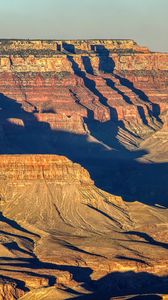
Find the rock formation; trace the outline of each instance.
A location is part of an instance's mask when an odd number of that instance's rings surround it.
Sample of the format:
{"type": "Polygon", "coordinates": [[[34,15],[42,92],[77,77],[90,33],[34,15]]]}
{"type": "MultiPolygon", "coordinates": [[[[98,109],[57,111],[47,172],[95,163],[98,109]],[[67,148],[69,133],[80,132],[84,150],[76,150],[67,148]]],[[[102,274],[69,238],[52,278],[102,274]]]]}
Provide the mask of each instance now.
{"type": "Polygon", "coordinates": [[[168,188],[167,190],[168,171],[168,53],[155,53],[131,40],[106,40],[60,41],[0,40],[0,209],[0,300],[27,299],[112,299],[118,296],[127,299],[137,294],[154,295],[159,298],[163,294],[168,294],[167,283],[168,217],[167,210],[168,188]]]}
{"type": "MultiPolygon", "coordinates": [[[[167,53],[156,53],[150,52],[147,48],[141,47],[131,40],[99,40],[77,41],[51,41],[1,40],[0,47],[0,90],[5,96],[18,101],[27,112],[31,112],[38,121],[48,123],[52,129],[57,129],[78,133],[87,133],[87,120],[105,122],[109,120],[122,121],[125,127],[131,129],[137,137],[142,138],[159,128],[161,124],[160,116],[167,110],[167,83],[168,65],[167,53]]],[[[16,122],[26,122],[26,120],[16,120],[16,122]]]]}
{"type": "MultiPolygon", "coordinates": [[[[20,293],[28,296],[30,290],[30,298],[37,294],[51,297],[58,295],[59,299],[66,299],[69,295],[65,291],[69,288],[75,291],[84,294],[97,289],[95,285],[101,277],[106,276],[110,273],[125,271],[148,272],[155,275],[150,276],[166,275],[167,265],[167,210],[146,205],[138,202],[132,203],[126,203],[119,197],[107,193],[97,188],[94,184],[86,170],[64,157],[51,155],[0,155],[0,162],[1,212],[0,224],[1,230],[0,258],[1,275],[7,278],[12,277],[18,284],[7,287],[4,281],[2,291],[6,290],[6,300],[10,297],[11,289],[15,289],[13,294],[20,293]],[[82,281],[87,284],[89,288],[82,289],[82,281]]],[[[25,297],[22,299],[30,299],[25,297]]]]}

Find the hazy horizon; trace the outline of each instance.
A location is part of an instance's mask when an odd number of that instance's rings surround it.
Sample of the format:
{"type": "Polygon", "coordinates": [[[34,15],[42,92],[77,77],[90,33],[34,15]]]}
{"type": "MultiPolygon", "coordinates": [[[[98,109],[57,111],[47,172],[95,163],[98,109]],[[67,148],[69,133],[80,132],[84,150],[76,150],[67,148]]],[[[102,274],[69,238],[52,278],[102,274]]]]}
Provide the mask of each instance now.
{"type": "Polygon", "coordinates": [[[153,51],[168,52],[168,42],[167,38],[168,30],[167,14],[168,8],[168,0],[77,0],[63,0],[59,1],[55,0],[1,0],[0,23],[0,39],[45,39],[49,40],[52,39],[56,40],[75,39],[85,40],[86,39],[133,39],[140,45],[149,47],[153,51]]]}

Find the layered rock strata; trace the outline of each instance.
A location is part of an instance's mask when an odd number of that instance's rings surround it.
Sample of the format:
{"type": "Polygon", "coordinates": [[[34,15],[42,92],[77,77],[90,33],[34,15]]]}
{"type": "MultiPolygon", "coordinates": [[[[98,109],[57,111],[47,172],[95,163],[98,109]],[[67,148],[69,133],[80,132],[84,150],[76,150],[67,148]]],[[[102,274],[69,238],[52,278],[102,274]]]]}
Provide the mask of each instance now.
{"type": "MultiPolygon", "coordinates": [[[[10,277],[17,284],[13,286],[14,300],[25,294],[22,299],[34,299],[31,297],[50,297],[54,295],[63,299],[74,297],[73,291],[82,295],[87,294],[94,298],[97,294],[102,293],[104,284],[110,287],[111,283],[106,282],[106,276],[114,276],[116,293],[121,293],[116,281],[115,272],[145,272],[150,275],[149,282],[160,276],[167,276],[167,211],[157,207],[153,207],[140,203],[126,203],[119,197],[107,193],[97,188],[94,184],[86,170],[64,157],[48,155],[0,155],[0,170],[1,212],[0,225],[1,229],[0,244],[0,263],[2,279],[10,277]],[[73,293],[67,294],[70,288],[73,293]],[[102,277],[105,277],[104,281],[100,282],[102,277]],[[85,287],[82,286],[85,281],[85,287]]],[[[7,288],[3,280],[3,290],[6,290],[5,300],[10,297],[11,287],[7,288]]],[[[142,280],[142,289],[146,290],[142,280]]],[[[111,294],[111,289],[106,292],[111,294]]]]}
{"type": "MultiPolygon", "coordinates": [[[[161,114],[167,110],[167,99],[168,58],[167,53],[156,53],[150,52],[147,48],[141,47],[132,40],[99,40],[77,41],[55,41],[1,40],[0,47],[0,91],[3,95],[19,102],[24,110],[32,114],[37,121],[48,123],[52,130],[63,130],[76,133],[85,134],[89,132],[88,123],[96,121],[103,122],[111,121],[114,122],[123,122],[123,127],[132,131],[138,138],[143,138],[154,132],[162,126],[161,118],[161,114]]],[[[17,122],[25,122],[25,120],[18,118],[17,122]]]]}

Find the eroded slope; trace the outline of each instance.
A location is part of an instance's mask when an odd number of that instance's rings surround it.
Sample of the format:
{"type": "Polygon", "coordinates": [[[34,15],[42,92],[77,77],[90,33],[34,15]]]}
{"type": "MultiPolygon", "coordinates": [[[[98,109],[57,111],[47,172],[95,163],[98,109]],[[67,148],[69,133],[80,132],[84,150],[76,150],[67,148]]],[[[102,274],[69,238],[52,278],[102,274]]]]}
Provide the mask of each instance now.
{"type": "MultiPolygon", "coordinates": [[[[141,203],[125,203],[121,197],[114,196],[96,188],[87,171],[64,157],[48,155],[15,155],[11,156],[1,155],[0,161],[1,176],[0,180],[1,200],[1,240],[0,249],[1,259],[0,263],[1,275],[12,278],[18,288],[25,293],[32,290],[32,295],[45,295],[44,290],[33,290],[44,287],[54,286],[56,287],[45,291],[49,295],[56,295],[60,293],[60,297],[67,297],[66,293],[56,290],[60,288],[66,290],[71,287],[73,296],[73,291],[80,294],[91,293],[91,297],[95,297],[93,293],[97,291],[101,277],[113,272],[130,271],[136,271],[150,272],[160,275],[167,275],[167,211],[157,207],[151,207],[141,203]]],[[[104,283],[100,281],[101,294],[104,283]]]]}

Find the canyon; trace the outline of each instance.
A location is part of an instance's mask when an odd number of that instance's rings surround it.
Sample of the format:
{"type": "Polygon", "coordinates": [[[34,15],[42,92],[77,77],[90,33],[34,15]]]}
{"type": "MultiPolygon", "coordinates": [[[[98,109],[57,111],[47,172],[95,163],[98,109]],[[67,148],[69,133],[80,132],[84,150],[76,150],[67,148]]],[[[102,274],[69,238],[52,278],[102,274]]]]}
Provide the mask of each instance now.
{"type": "Polygon", "coordinates": [[[151,299],[166,299],[168,292],[167,254],[168,248],[168,190],[167,186],[168,178],[168,53],[155,53],[131,40],[4,40],[0,40],[0,206],[0,300],[30,299],[47,300],[60,299],[136,299],[137,295],[151,299]]]}

